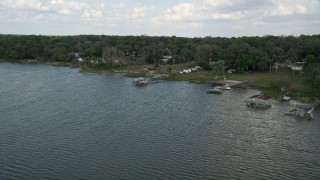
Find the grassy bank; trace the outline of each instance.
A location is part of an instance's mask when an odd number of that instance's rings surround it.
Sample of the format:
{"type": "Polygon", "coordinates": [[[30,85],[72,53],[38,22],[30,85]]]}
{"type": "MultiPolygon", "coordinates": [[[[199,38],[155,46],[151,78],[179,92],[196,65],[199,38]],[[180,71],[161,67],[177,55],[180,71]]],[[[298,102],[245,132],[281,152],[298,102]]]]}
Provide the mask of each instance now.
{"type": "Polygon", "coordinates": [[[315,91],[312,86],[312,78],[306,75],[299,76],[297,75],[293,76],[292,71],[290,70],[280,72],[276,73],[264,72],[256,72],[245,75],[232,74],[227,76],[229,80],[230,79],[238,80],[242,81],[247,80],[249,86],[258,88],[265,94],[275,97],[279,97],[283,92],[281,91],[282,87],[284,90],[289,92],[291,96],[297,99],[301,100],[305,100],[310,101],[315,95],[315,91]]]}
{"type": "Polygon", "coordinates": [[[315,89],[312,85],[312,72],[316,69],[320,69],[320,64],[310,64],[305,67],[301,76],[297,72],[293,75],[293,71],[289,69],[283,71],[279,71],[275,73],[270,73],[269,71],[261,72],[255,72],[244,74],[226,74],[218,79],[215,79],[211,71],[204,70],[187,74],[181,74],[178,72],[185,68],[192,66],[192,62],[191,64],[169,65],[163,65],[160,70],[164,71],[167,69],[171,69],[171,73],[170,80],[187,81],[195,83],[213,83],[218,81],[224,78],[231,80],[248,81],[248,86],[261,90],[263,94],[271,96],[275,98],[279,98],[283,92],[280,90],[282,89],[289,93],[294,99],[305,102],[311,102],[320,97],[316,97],[316,95],[319,90],[315,89]]]}

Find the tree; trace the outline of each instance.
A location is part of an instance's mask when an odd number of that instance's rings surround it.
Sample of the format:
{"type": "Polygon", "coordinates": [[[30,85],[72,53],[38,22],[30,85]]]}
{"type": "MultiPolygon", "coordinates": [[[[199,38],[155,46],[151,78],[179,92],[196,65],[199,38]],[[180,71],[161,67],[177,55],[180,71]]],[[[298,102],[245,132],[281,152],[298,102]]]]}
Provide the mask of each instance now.
{"type": "Polygon", "coordinates": [[[243,73],[249,69],[249,63],[247,63],[251,61],[251,60],[250,56],[249,56],[245,54],[241,55],[239,55],[241,56],[237,58],[235,63],[236,63],[237,68],[236,69],[237,72],[239,73],[243,73]]]}
{"type": "Polygon", "coordinates": [[[196,60],[199,65],[205,68],[208,68],[209,62],[211,61],[212,55],[212,49],[210,45],[208,44],[202,44],[204,45],[200,45],[197,47],[196,54],[196,60]]]}
{"type": "Polygon", "coordinates": [[[308,55],[302,60],[308,64],[312,63],[316,63],[316,57],[315,59],[314,55],[309,55],[311,54],[308,55]]]}
{"type": "Polygon", "coordinates": [[[224,62],[223,60],[219,60],[215,62],[213,62],[212,69],[214,75],[217,76],[221,76],[224,72],[224,62]]]}
{"type": "Polygon", "coordinates": [[[112,46],[110,48],[110,46],[108,47],[104,47],[102,51],[103,51],[102,54],[103,59],[106,61],[110,68],[111,67],[112,67],[115,60],[115,59],[119,57],[117,48],[116,48],[112,46]]]}
{"type": "Polygon", "coordinates": [[[182,59],[184,60],[180,63],[184,62],[183,63],[191,61],[192,57],[192,51],[186,48],[183,48],[181,51],[181,56],[180,54],[181,59],[182,59]]]}
{"type": "Polygon", "coordinates": [[[184,63],[196,60],[198,64],[205,68],[210,69],[208,65],[210,61],[216,61],[222,59],[225,61],[225,65],[231,68],[237,69],[241,72],[249,70],[253,71],[258,70],[266,70],[266,66],[278,61],[290,60],[294,62],[301,61],[304,57],[307,62],[320,63],[320,35],[314,35],[310,36],[302,35],[298,37],[290,36],[239,37],[235,38],[208,37],[202,38],[188,38],[172,36],[173,37],[127,36],[86,35],[72,36],[47,36],[25,35],[0,35],[0,59],[16,60],[19,59],[34,59],[50,61],[61,61],[70,60],[69,54],[80,53],[82,57],[101,57],[103,52],[103,47],[115,47],[118,60],[122,59],[121,53],[124,53],[125,58],[134,63],[144,63],[157,64],[162,59],[163,53],[168,52],[174,58],[172,63],[184,63]]]}
{"type": "Polygon", "coordinates": [[[95,52],[94,48],[91,47],[83,51],[81,55],[84,57],[94,57],[95,52]]]}
{"type": "Polygon", "coordinates": [[[318,69],[316,69],[313,74],[313,87],[315,88],[318,98],[320,94],[319,90],[320,88],[320,70],[318,69]]]}
{"type": "Polygon", "coordinates": [[[145,58],[146,63],[150,64],[154,64],[155,65],[159,64],[161,59],[162,59],[162,53],[160,49],[156,47],[148,46],[144,48],[143,49],[143,54],[145,58]]]}

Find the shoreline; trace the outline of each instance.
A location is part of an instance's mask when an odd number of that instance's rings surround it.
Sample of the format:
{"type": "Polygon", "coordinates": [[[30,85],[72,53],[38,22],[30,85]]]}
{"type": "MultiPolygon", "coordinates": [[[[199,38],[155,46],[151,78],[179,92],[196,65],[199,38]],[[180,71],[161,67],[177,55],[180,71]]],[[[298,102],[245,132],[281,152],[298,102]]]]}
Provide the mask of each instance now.
{"type": "MultiPolygon", "coordinates": [[[[86,65],[82,65],[72,63],[72,62],[68,63],[62,62],[54,62],[50,61],[46,62],[43,61],[25,60],[10,61],[6,60],[0,60],[0,62],[14,63],[21,64],[40,64],[53,66],[60,67],[79,68],[79,72],[96,73],[120,73],[127,77],[151,77],[150,75],[143,71],[146,67],[149,67],[153,65],[142,64],[144,65],[129,65],[121,67],[116,67],[108,69],[96,68],[90,67],[86,65]]],[[[165,78],[161,78],[162,80],[173,81],[186,81],[191,83],[200,84],[220,84],[226,76],[228,80],[235,80],[240,81],[237,78],[233,79],[232,77],[237,75],[224,74],[227,75],[216,79],[214,79],[210,71],[204,70],[198,72],[194,72],[187,74],[180,74],[176,72],[172,72],[168,73],[163,69],[168,69],[175,65],[162,65],[158,70],[160,74],[170,74],[165,78]]],[[[278,100],[281,94],[275,90],[271,89],[271,87],[264,86],[260,86],[253,82],[247,81],[247,88],[254,89],[259,91],[263,94],[270,96],[277,100],[278,100]]],[[[313,104],[317,107],[320,107],[320,99],[314,96],[309,97],[301,96],[295,97],[297,96],[292,96],[292,99],[300,102],[313,104]]],[[[247,75],[248,78],[252,75],[247,75]]]]}

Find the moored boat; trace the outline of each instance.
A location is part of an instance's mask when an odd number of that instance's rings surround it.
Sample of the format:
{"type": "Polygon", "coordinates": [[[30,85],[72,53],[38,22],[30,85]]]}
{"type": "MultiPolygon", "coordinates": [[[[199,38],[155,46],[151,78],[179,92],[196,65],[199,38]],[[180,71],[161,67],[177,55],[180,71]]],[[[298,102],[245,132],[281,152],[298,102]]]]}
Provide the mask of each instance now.
{"type": "Polygon", "coordinates": [[[218,94],[222,94],[224,89],[222,86],[216,86],[216,87],[208,89],[207,92],[208,93],[218,94]]]}
{"type": "Polygon", "coordinates": [[[281,98],[282,101],[287,101],[291,100],[291,96],[290,98],[289,93],[286,93],[282,95],[281,98]]]}
{"type": "Polygon", "coordinates": [[[223,89],[226,90],[231,90],[231,86],[228,84],[227,84],[223,86],[223,89]]]}
{"type": "Polygon", "coordinates": [[[137,78],[139,79],[135,79],[133,82],[135,85],[140,86],[148,84],[148,81],[143,78],[137,78]]]}

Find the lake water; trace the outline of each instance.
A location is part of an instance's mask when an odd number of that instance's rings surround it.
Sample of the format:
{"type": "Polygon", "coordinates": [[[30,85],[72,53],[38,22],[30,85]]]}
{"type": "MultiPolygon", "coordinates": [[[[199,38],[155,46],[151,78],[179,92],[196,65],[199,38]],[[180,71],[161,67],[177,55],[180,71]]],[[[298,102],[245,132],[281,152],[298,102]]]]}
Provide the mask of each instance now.
{"type": "Polygon", "coordinates": [[[132,86],[132,78],[126,78],[119,74],[104,74],[82,73],[77,69],[39,65],[25,65],[0,62],[0,179],[152,179],[309,179],[318,179],[320,175],[320,115],[317,109],[314,120],[309,120],[283,115],[283,111],[287,110],[288,103],[275,102],[271,109],[263,110],[248,109],[243,103],[243,99],[258,92],[252,90],[233,89],[221,95],[207,94],[206,90],[210,85],[200,85],[183,82],[160,82],[141,87],[132,86]]]}

